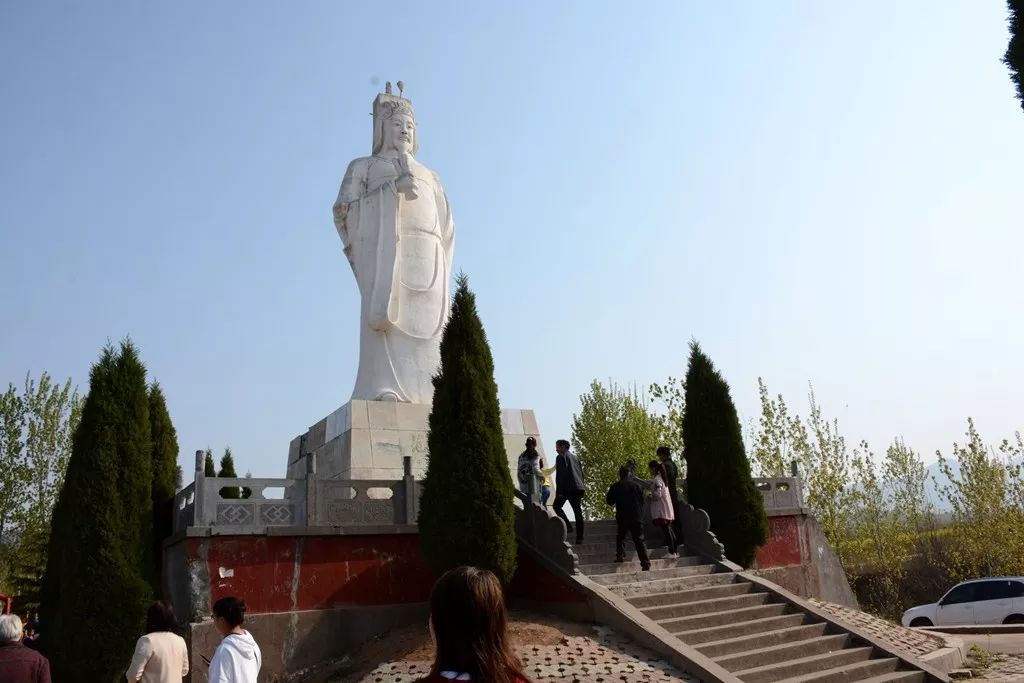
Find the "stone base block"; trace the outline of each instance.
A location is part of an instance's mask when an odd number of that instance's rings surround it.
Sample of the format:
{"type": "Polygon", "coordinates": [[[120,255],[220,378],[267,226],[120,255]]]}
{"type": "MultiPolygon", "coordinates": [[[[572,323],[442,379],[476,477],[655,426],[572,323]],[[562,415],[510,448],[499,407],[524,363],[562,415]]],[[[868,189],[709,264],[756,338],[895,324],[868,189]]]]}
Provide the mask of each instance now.
{"type": "MultiPolygon", "coordinates": [[[[318,479],[364,479],[397,480],[403,477],[403,457],[411,456],[413,475],[419,480],[425,475],[428,455],[427,439],[430,405],[392,402],[353,400],[310,427],[306,433],[296,437],[290,443],[286,477],[291,478],[305,478],[307,453],[315,453],[318,479]]],[[[545,455],[533,410],[501,410],[501,421],[510,470],[514,482],[517,459],[524,448],[527,435],[538,439],[538,449],[545,455]]]]}

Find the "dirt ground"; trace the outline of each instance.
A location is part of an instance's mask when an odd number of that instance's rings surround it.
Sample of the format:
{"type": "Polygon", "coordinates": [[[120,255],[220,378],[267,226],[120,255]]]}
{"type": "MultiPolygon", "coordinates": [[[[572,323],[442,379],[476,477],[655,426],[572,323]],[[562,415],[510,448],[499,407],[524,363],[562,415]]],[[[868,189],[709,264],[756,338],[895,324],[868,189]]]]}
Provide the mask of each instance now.
{"type": "MultiPolygon", "coordinates": [[[[350,658],[331,663],[296,680],[302,683],[351,683],[359,681],[381,664],[391,661],[432,661],[434,650],[425,624],[393,631],[366,644],[350,658]]],[[[513,610],[510,614],[510,636],[517,650],[533,647],[555,646],[563,643],[567,637],[587,636],[593,633],[592,625],[566,621],[540,614],[513,610]]]]}

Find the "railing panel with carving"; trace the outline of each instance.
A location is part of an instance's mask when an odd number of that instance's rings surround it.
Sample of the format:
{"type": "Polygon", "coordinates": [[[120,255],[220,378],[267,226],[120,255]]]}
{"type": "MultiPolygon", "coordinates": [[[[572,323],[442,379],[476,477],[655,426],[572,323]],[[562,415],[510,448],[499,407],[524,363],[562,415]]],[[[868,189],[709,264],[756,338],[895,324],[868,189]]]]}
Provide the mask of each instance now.
{"type": "Polygon", "coordinates": [[[404,482],[400,480],[317,480],[316,484],[316,495],[315,524],[326,526],[397,524],[405,523],[404,514],[405,507],[404,482]]]}
{"type": "Polygon", "coordinates": [[[265,496],[265,489],[287,489],[302,480],[286,479],[244,478],[210,478],[203,480],[203,496],[202,519],[195,522],[203,526],[254,527],[305,525],[305,496],[301,487],[294,487],[293,491],[299,491],[300,495],[288,498],[280,497],[269,498],[265,496]],[[250,494],[245,498],[222,498],[222,490],[231,488],[243,489],[250,494]]]}
{"type": "Polygon", "coordinates": [[[755,478],[754,482],[763,497],[765,510],[769,512],[779,509],[791,509],[803,507],[801,480],[797,477],[771,477],[769,478],[755,478]]]}
{"type": "Polygon", "coordinates": [[[175,495],[174,531],[183,534],[190,526],[228,528],[231,533],[263,533],[266,527],[311,527],[365,525],[415,525],[422,486],[412,475],[410,457],[403,461],[404,477],[398,480],[350,480],[318,479],[315,458],[307,461],[306,478],[224,478],[203,476],[205,455],[201,450],[196,457],[196,477],[195,482],[175,495]],[[275,489],[275,495],[269,495],[271,489],[275,489]]]}
{"type": "Polygon", "coordinates": [[[194,525],[195,521],[195,483],[193,482],[175,494],[173,510],[173,534],[183,534],[188,527],[194,525]]]}

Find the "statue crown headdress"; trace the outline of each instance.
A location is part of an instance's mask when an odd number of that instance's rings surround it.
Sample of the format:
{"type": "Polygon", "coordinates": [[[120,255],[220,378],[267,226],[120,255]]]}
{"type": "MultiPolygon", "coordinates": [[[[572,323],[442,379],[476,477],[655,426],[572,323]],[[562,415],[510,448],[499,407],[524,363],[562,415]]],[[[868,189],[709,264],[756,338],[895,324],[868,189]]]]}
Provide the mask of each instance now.
{"type": "MultiPolygon", "coordinates": [[[[392,84],[386,81],[385,92],[377,95],[373,103],[373,154],[378,154],[383,146],[383,122],[399,114],[405,114],[415,119],[415,114],[411,101],[400,94],[397,96],[392,93],[392,84]]],[[[418,149],[418,137],[414,132],[413,139],[413,155],[418,149]]],[[[403,81],[398,81],[399,92],[403,93],[405,85],[403,81]]]]}

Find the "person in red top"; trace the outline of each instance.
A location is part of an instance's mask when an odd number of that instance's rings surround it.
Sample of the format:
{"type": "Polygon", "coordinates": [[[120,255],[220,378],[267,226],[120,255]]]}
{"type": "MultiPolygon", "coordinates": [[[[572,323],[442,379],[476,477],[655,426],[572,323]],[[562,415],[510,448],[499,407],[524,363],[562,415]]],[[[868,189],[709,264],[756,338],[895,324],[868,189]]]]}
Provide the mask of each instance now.
{"type": "Polygon", "coordinates": [[[0,615],[0,680],[4,683],[51,683],[49,662],[46,658],[21,643],[23,632],[23,625],[19,616],[12,614],[0,615]]]}
{"type": "Polygon", "coordinates": [[[430,598],[430,634],[435,646],[435,658],[429,675],[416,683],[447,683],[451,681],[469,681],[479,683],[530,683],[508,637],[506,609],[501,584],[495,575],[488,570],[463,566],[448,571],[435,583],[430,598]]]}

